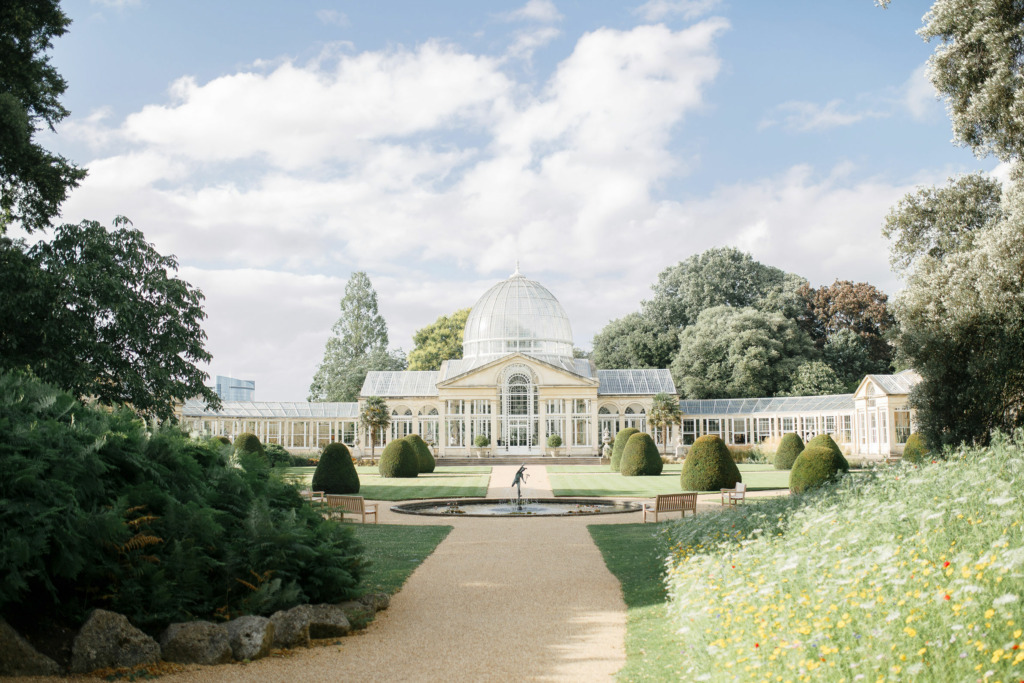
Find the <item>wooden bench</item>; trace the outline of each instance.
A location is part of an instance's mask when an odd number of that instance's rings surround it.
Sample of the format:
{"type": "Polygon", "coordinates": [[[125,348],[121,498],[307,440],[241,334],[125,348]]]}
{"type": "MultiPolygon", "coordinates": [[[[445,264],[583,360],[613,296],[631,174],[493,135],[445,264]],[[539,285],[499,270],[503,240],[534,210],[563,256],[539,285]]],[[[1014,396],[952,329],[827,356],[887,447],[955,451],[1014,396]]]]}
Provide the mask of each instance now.
{"type": "Polygon", "coordinates": [[[358,515],[361,521],[365,524],[367,516],[373,516],[374,525],[377,523],[377,504],[366,505],[363,496],[339,495],[328,494],[326,497],[328,512],[332,517],[336,515],[343,522],[346,514],[358,515]]]}
{"type": "Polygon", "coordinates": [[[745,502],[746,484],[742,482],[737,482],[734,489],[728,489],[724,488],[720,490],[722,505],[730,504],[734,505],[740,502],[745,502]]]}
{"type": "Polygon", "coordinates": [[[325,500],[325,492],[323,491],[302,490],[300,493],[304,500],[314,505],[324,504],[325,500]]]}
{"type": "Polygon", "coordinates": [[[697,493],[681,493],[677,494],[657,495],[653,504],[645,504],[643,508],[643,522],[646,523],[648,514],[652,515],[655,522],[658,522],[658,513],[679,511],[681,514],[681,518],[685,516],[686,511],[690,511],[696,514],[697,493]]]}

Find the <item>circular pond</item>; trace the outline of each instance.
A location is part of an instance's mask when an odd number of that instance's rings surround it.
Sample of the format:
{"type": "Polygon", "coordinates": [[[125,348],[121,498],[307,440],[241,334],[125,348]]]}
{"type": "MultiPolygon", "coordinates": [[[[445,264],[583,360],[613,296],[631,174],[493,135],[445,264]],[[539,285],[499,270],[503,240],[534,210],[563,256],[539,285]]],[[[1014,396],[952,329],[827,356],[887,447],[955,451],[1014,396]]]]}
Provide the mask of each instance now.
{"type": "Polygon", "coordinates": [[[404,514],[456,517],[526,517],[581,516],[635,512],[641,509],[640,504],[629,502],[620,502],[598,499],[558,498],[524,499],[520,502],[507,499],[462,499],[450,501],[434,501],[406,503],[392,506],[391,511],[404,514]]]}

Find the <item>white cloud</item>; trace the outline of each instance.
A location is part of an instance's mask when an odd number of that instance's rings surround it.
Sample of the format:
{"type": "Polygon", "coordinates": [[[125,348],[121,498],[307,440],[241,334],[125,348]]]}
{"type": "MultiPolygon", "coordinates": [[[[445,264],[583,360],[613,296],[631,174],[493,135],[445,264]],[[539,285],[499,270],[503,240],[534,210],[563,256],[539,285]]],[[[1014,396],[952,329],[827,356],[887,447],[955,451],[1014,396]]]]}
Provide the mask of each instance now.
{"type": "Polygon", "coordinates": [[[553,27],[544,26],[534,30],[521,31],[516,33],[513,42],[507,51],[507,55],[511,58],[529,61],[536,50],[548,44],[560,35],[561,31],[553,27]]]}
{"type": "Polygon", "coordinates": [[[341,27],[348,27],[350,23],[348,16],[343,12],[331,9],[322,9],[316,11],[315,15],[319,21],[327,25],[333,25],[341,27]]]}
{"type": "Polygon", "coordinates": [[[562,20],[563,17],[555,5],[551,0],[529,0],[524,6],[513,11],[500,15],[501,19],[508,22],[527,21],[546,23],[554,23],[562,20]]]}
{"type": "Polygon", "coordinates": [[[927,65],[923,64],[914,70],[903,86],[903,103],[909,113],[917,120],[923,120],[936,113],[941,113],[942,108],[936,92],[927,75],[927,65]]]}
{"type": "Polygon", "coordinates": [[[707,14],[720,5],[720,0],[650,0],[632,11],[647,21],[657,22],[673,16],[680,16],[684,19],[689,20],[695,19],[707,14]]]}
{"type": "Polygon", "coordinates": [[[855,110],[845,107],[843,100],[835,99],[823,105],[804,101],[792,101],[781,104],[774,108],[773,113],[759,124],[759,130],[780,124],[791,130],[806,131],[822,130],[855,124],[866,119],[889,117],[890,113],[871,107],[855,110]]]}

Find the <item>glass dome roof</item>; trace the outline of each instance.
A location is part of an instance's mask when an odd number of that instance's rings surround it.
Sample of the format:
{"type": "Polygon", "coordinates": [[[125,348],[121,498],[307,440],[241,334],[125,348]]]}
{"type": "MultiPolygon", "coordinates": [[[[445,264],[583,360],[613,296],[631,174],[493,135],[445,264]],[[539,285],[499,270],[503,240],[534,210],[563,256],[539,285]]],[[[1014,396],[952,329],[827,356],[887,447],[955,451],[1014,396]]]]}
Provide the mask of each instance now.
{"type": "Polygon", "coordinates": [[[464,333],[463,354],[465,359],[488,361],[518,352],[541,357],[573,358],[573,340],[569,318],[559,302],[546,288],[534,281],[526,279],[519,271],[518,267],[510,278],[496,284],[483,294],[473,307],[468,317],[464,333]]]}

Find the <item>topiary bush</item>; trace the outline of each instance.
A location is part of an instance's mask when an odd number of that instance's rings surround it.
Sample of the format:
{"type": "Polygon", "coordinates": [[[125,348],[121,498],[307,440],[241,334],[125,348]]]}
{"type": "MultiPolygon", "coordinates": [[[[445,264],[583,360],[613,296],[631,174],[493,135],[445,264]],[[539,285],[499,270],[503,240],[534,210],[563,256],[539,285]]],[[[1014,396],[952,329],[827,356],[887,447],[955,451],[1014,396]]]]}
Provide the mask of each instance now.
{"type": "Polygon", "coordinates": [[[805,446],[799,435],[791,432],[784,435],[779,445],[775,455],[774,464],[775,469],[784,470],[791,469],[799,454],[804,450],[805,446]]]}
{"type": "Polygon", "coordinates": [[[620,473],[624,476],[657,476],[661,474],[663,465],[659,451],[653,439],[649,434],[639,432],[630,436],[620,459],[620,473]]]}
{"type": "Polygon", "coordinates": [[[234,450],[238,463],[247,471],[265,475],[271,466],[265,452],[264,448],[256,434],[245,432],[235,436],[234,450]]]}
{"type": "Polygon", "coordinates": [[[743,481],[739,470],[723,440],[718,435],[705,435],[695,440],[688,453],[684,463],[680,479],[681,488],[685,491],[718,491],[722,488],[734,488],[737,483],[743,481]]]}
{"type": "Polygon", "coordinates": [[[403,438],[394,440],[387,444],[381,455],[378,468],[380,476],[386,478],[414,478],[418,476],[419,470],[419,464],[418,457],[412,445],[403,438]]]}
{"type": "MultiPolygon", "coordinates": [[[[413,434],[404,438],[409,442],[416,455],[419,473],[430,473],[434,472],[436,466],[436,462],[426,442],[417,434],[413,434]]],[[[479,435],[478,439],[484,435],[479,435]]],[[[486,440],[486,436],[482,437],[486,440]]]]}
{"type": "Polygon", "coordinates": [[[478,448],[484,448],[490,445],[490,440],[485,434],[480,434],[475,437],[474,442],[474,446],[478,448]]]}
{"type": "Polygon", "coordinates": [[[221,435],[213,437],[213,440],[223,445],[231,445],[231,440],[227,436],[221,435]]]}
{"type": "Polygon", "coordinates": [[[831,449],[825,446],[809,446],[797,458],[792,468],[790,476],[790,489],[792,493],[797,494],[822,486],[827,483],[835,481],[850,469],[843,455],[838,455],[831,449]]]}
{"type": "Polygon", "coordinates": [[[845,472],[849,470],[849,464],[837,443],[832,438],[829,434],[819,434],[808,441],[805,448],[818,447],[825,447],[830,449],[836,457],[843,463],[845,472]]]}
{"type": "Polygon", "coordinates": [[[264,452],[271,467],[287,467],[296,466],[292,456],[285,448],[278,444],[272,443],[264,445],[264,452]]]}
{"type": "Polygon", "coordinates": [[[929,451],[925,445],[924,441],[919,433],[911,433],[904,446],[902,457],[903,460],[913,463],[918,464],[922,463],[929,451]]]}
{"type": "Polygon", "coordinates": [[[563,442],[561,436],[557,434],[551,434],[547,440],[547,446],[550,448],[557,448],[561,446],[563,442]]]}
{"type": "Polygon", "coordinates": [[[335,495],[349,495],[358,493],[360,489],[360,482],[348,448],[344,443],[336,442],[325,446],[321,454],[319,462],[313,474],[311,486],[313,490],[335,495]]]}
{"type": "Polygon", "coordinates": [[[622,455],[630,437],[640,431],[631,427],[620,430],[616,435],[613,444],[613,449],[610,464],[611,471],[620,472],[620,468],[622,455]]]}

